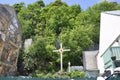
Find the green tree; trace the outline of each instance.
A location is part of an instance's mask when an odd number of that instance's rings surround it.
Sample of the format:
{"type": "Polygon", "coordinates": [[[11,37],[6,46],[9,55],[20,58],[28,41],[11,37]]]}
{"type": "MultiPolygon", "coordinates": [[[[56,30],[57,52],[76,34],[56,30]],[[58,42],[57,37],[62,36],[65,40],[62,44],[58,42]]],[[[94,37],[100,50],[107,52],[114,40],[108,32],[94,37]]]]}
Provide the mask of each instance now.
{"type": "Polygon", "coordinates": [[[63,44],[63,48],[68,48],[72,50],[69,52],[65,52],[65,54],[63,54],[63,60],[64,68],[67,68],[67,65],[69,61],[73,64],[71,65],[82,65],[82,51],[84,50],[88,50],[89,47],[94,44],[99,44],[99,38],[100,18],[100,14],[102,11],[115,10],[120,9],[120,5],[115,3],[104,1],[97,4],[91,7],[84,11],[82,11],[80,5],[75,5],[69,6],[65,3],[60,0],[57,0],[47,5],[46,6],[42,0],[38,0],[38,1],[25,7],[26,6],[21,7],[20,5],[14,5],[15,9],[18,10],[18,17],[22,28],[23,36],[22,34],[23,41],[28,38],[32,38],[33,39],[33,43],[32,46],[30,46],[28,50],[25,50],[23,56],[22,54],[23,60],[22,58],[24,65],[25,65],[23,69],[26,69],[28,73],[28,74],[33,73],[37,70],[44,71],[54,71],[52,70],[58,71],[60,67],[59,66],[60,59],[58,54],[51,51],[55,49],[55,48],[54,44],[57,38],[60,42],[64,43],[63,44]]]}
{"type": "Polygon", "coordinates": [[[25,8],[20,11],[18,15],[19,20],[22,27],[23,36],[23,40],[25,40],[27,38],[31,38],[36,35],[35,32],[36,29],[38,24],[39,24],[44,20],[42,19],[40,13],[41,15],[41,10],[45,5],[43,1],[42,0],[38,0],[38,1],[32,4],[30,4],[25,8]]]}
{"type": "Polygon", "coordinates": [[[119,4],[112,2],[104,1],[102,2],[101,2],[92,6],[93,7],[90,7],[86,10],[81,13],[80,12],[76,18],[76,22],[75,20],[76,25],[82,25],[86,26],[86,24],[89,28],[89,25],[93,25],[94,29],[93,31],[94,33],[92,40],[94,41],[95,45],[96,43],[99,44],[99,40],[100,26],[100,13],[106,11],[116,10],[120,9],[119,6],[119,4]]]}
{"type": "Polygon", "coordinates": [[[15,8],[16,13],[19,13],[22,9],[22,8],[26,7],[25,6],[24,2],[19,2],[21,3],[17,3],[13,5],[14,10],[15,8]]]}
{"type": "Polygon", "coordinates": [[[54,40],[53,39],[55,38],[39,38],[41,37],[38,38],[37,36],[36,40],[33,45],[28,48],[30,49],[25,49],[23,56],[24,56],[23,59],[24,59],[25,69],[29,71],[29,70],[34,72],[35,70],[46,71],[51,71],[52,70],[51,67],[52,65],[52,68],[55,67],[55,63],[53,62],[57,57],[57,55],[52,53],[52,50],[56,48],[52,45],[52,44],[54,40]]]}
{"type": "Polygon", "coordinates": [[[80,27],[75,27],[75,28],[69,31],[67,31],[63,33],[60,34],[59,38],[63,43],[66,49],[67,48],[71,49],[71,51],[69,52],[65,52],[66,54],[65,53],[63,57],[64,59],[64,64],[67,68],[67,63],[70,61],[72,65],[82,65],[82,52],[83,50],[87,50],[93,43],[92,39],[91,41],[91,36],[93,33],[93,28],[91,27],[87,27],[89,28],[82,26],[78,26],[80,27]]]}

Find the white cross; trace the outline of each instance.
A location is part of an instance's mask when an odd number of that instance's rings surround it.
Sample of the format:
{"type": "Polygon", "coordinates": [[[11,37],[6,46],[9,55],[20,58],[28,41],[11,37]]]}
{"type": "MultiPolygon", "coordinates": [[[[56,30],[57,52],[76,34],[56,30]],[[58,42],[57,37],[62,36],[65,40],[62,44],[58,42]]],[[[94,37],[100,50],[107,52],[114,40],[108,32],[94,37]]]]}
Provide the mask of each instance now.
{"type": "Polygon", "coordinates": [[[60,64],[61,69],[61,73],[63,68],[62,58],[62,54],[64,51],[70,51],[70,49],[66,49],[64,50],[62,47],[62,42],[60,45],[60,49],[56,50],[53,50],[53,52],[60,52],[60,59],[61,61],[60,62],[61,66],[60,64]]]}

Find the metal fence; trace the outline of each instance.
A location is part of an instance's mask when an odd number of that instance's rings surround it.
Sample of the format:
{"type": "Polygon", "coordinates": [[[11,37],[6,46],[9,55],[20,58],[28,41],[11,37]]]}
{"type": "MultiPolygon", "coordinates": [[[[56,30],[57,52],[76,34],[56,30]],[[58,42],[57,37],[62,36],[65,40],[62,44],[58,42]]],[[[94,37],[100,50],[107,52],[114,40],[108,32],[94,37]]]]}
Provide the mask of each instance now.
{"type": "Polygon", "coordinates": [[[0,77],[0,80],[98,80],[95,78],[79,78],[71,79],[59,78],[27,78],[15,77],[0,77]]]}

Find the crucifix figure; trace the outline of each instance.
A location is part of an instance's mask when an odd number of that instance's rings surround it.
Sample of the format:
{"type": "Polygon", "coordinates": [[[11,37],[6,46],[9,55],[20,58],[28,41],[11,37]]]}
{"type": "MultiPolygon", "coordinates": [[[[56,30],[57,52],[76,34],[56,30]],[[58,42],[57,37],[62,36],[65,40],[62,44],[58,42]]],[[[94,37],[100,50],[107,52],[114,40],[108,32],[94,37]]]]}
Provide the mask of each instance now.
{"type": "Polygon", "coordinates": [[[62,54],[64,51],[70,51],[70,49],[66,49],[64,50],[62,47],[62,42],[60,45],[60,49],[56,50],[53,50],[53,52],[59,52],[60,54],[60,61],[61,73],[63,68],[62,58],[62,54]]]}

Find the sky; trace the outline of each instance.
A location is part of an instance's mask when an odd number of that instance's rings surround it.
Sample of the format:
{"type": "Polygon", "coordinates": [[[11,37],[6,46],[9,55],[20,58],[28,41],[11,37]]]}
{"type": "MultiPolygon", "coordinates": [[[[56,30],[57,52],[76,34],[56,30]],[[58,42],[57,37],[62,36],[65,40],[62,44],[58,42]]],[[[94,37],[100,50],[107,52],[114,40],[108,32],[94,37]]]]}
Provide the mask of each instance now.
{"type": "MultiPolygon", "coordinates": [[[[87,9],[88,7],[93,6],[93,5],[98,3],[104,0],[62,0],[62,1],[67,3],[68,5],[79,4],[83,10],[87,9]]],[[[0,3],[3,4],[7,4],[12,5],[16,3],[23,2],[27,5],[30,4],[31,4],[37,1],[38,0],[0,0],[0,3]]],[[[45,4],[50,4],[48,3],[52,2],[56,0],[43,0],[45,4]]],[[[120,5],[120,0],[109,0],[107,1],[118,2],[120,5]]]]}

